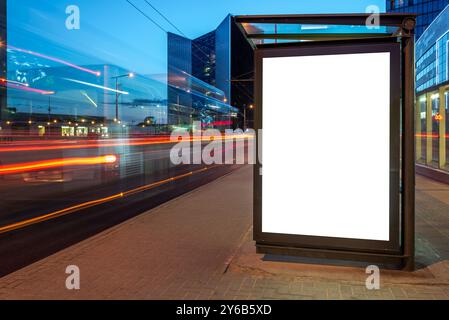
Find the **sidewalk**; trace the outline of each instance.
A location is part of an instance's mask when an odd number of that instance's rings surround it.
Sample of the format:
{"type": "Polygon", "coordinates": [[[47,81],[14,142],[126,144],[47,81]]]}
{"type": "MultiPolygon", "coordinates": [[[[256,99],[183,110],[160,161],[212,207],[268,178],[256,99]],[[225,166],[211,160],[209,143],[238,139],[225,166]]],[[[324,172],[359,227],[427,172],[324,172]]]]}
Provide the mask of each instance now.
{"type": "Polygon", "coordinates": [[[252,218],[252,167],[246,166],[237,171],[69,248],[0,279],[0,299],[422,299],[449,299],[449,186],[417,176],[417,271],[410,273],[399,271],[381,271],[381,290],[371,292],[365,288],[366,273],[363,267],[319,265],[297,259],[280,259],[256,254],[251,232],[252,218]],[[65,288],[65,270],[68,265],[77,265],[81,271],[81,291],[70,291],[65,288]]]}

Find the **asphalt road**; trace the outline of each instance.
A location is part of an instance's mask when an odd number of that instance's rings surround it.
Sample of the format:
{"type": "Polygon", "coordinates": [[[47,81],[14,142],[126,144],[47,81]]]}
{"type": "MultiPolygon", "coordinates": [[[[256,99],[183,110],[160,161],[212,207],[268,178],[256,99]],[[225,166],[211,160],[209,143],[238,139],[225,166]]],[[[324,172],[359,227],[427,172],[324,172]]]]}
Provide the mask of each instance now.
{"type": "Polygon", "coordinates": [[[93,207],[84,209],[61,217],[32,225],[0,235],[0,277],[10,273],[96,234],[165,202],[190,191],[236,169],[237,166],[219,166],[187,178],[172,182],[127,198],[116,200],[93,207]]]}
{"type": "Polygon", "coordinates": [[[4,178],[0,180],[0,191],[2,195],[0,206],[0,277],[10,273],[61,250],[174,198],[212,181],[236,169],[237,165],[206,166],[202,165],[171,165],[169,159],[169,151],[172,145],[155,145],[151,146],[135,146],[120,150],[116,148],[96,148],[65,150],[50,150],[46,152],[19,151],[12,153],[0,153],[0,158],[4,164],[15,160],[21,162],[78,156],[94,156],[100,154],[118,154],[122,157],[129,154],[139,154],[142,173],[124,174],[123,168],[114,168],[112,177],[105,176],[103,166],[95,166],[79,168],[64,168],[64,177],[70,176],[70,181],[24,181],[24,174],[4,178]],[[85,203],[89,203],[98,199],[108,199],[101,203],[97,203],[93,206],[83,206],[70,211],[66,214],[58,214],[50,219],[27,225],[22,223],[85,203]],[[1,232],[2,227],[15,225],[19,224],[19,228],[1,232]],[[126,196],[109,199],[110,196],[124,193],[126,196]],[[74,179],[79,175],[83,179],[74,179]]]}

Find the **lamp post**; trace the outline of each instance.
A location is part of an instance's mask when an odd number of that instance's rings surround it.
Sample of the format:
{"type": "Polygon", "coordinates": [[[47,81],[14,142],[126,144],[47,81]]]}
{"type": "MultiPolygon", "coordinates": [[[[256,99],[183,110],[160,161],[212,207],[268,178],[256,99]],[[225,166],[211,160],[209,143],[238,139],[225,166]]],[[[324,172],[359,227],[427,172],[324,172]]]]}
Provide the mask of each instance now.
{"type": "Polygon", "coordinates": [[[52,110],[51,103],[51,98],[53,94],[54,96],[55,92],[52,91],[48,93],[48,118],[47,127],[49,132],[50,130],[50,126],[49,124],[51,120],[51,114],[52,110]]]}
{"type": "MultiPolygon", "coordinates": [[[[244,109],[244,131],[246,131],[247,127],[247,107],[245,104],[244,109]]],[[[255,107],[251,104],[249,107],[250,111],[251,110],[255,107]]]]}
{"type": "Polygon", "coordinates": [[[115,79],[115,83],[116,103],[116,112],[115,119],[119,120],[119,112],[118,108],[119,104],[118,102],[119,94],[119,86],[118,79],[127,77],[128,78],[132,78],[135,76],[134,73],[127,73],[129,74],[125,74],[117,76],[111,77],[111,79],[115,79]]]}

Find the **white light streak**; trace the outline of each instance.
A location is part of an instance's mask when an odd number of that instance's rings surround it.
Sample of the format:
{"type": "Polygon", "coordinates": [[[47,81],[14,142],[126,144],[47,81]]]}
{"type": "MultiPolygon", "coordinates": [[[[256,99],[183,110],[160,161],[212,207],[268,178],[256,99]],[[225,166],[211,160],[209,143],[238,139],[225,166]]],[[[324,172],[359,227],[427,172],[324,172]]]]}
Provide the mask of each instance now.
{"type": "Polygon", "coordinates": [[[82,81],[73,79],[65,78],[63,78],[63,79],[68,81],[85,85],[109,91],[122,94],[128,95],[129,93],[129,92],[117,90],[103,86],[82,81]]]}

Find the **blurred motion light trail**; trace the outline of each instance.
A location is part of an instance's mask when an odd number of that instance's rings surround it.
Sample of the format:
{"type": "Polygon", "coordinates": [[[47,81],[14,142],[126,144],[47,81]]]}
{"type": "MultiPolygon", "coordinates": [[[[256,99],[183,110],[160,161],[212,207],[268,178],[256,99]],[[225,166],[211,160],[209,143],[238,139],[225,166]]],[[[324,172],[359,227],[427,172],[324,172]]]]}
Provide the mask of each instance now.
{"type": "Polygon", "coordinates": [[[65,80],[72,82],[89,86],[113,92],[128,95],[129,93],[129,92],[117,90],[103,86],[78,80],[66,78],[62,78],[65,80]]]}
{"type": "Polygon", "coordinates": [[[4,78],[0,78],[0,82],[3,83],[10,83],[22,86],[29,87],[29,84],[28,83],[24,83],[16,81],[10,80],[4,78]]]}
{"type": "Polygon", "coordinates": [[[215,166],[206,167],[169,178],[152,183],[117,194],[95,200],[86,202],[70,207],[50,213],[26,220],[11,224],[6,226],[0,227],[0,234],[2,234],[26,227],[27,226],[42,222],[56,218],[88,208],[129,196],[172,182],[200,173],[204,172],[215,167],[215,166]]]}
{"type": "Polygon", "coordinates": [[[36,56],[37,57],[43,58],[48,60],[62,64],[78,70],[86,72],[94,75],[99,76],[101,75],[101,72],[88,69],[71,63],[58,58],[53,57],[49,56],[39,53],[28,50],[15,47],[11,45],[7,45],[7,48],[13,50],[24,53],[36,56]]]}
{"type": "Polygon", "coordinates": [[[98,106],[92,98],[85,92],[81,92],[82,95],[87,98],[90,103],[96,108],[98,107],[98,106]]]}
{"type": "MultiPolygon", "coordinates": [[[[103,148],[108,147],[135,146],[140,146],[164,144],[176,144],[181,141],[173,140],[168,137],[157,138],[139,138],[122,141],[119,138],[117,142],[111,142],[106,140],[100,141],[94,141],[81,144],[79,140],[75,141],[64,141],[63,146],[58,141],[58,145],[39,145],[29,146],[25,145],[0,147],[0,153],[9,152],[34,151],[41,151],[71,149],[103,148]],[[64,143],[70,143],[68,145],[64,143]]],[[[216,140],[223,140],[223,141],[235,139],[236,141],[244,139],[254,139],[254,136],[242,134],[243,135],[237,135],[230,137],[215,137],[216,140]]],[[[191,138],[182,140],[182,142],[197,142],[199,141],[210,142],[210,137],[201,137],[195,138],[191,137],[191,138]]],[[[47,144],[47,141],[42,142],[47,144]]]]}
{"type": "Polygon", "coordinates": [[[6,80],[6,86],[10,88],[16,89],[29,92],[38,93],[44,95],[52,95],[56,93],[53,91],[39,90],[41,89],[32,88],[26,85],[20,85],[12,83],[8,80],[6,80]]]}
{"type": "Polygon", "coordinates": [[[19,164],[5,165],[0,166],[0,175],[13,174],[22,173],[32,171],[68,166],[98,165],[99,164],[111,164],[117,162],[117,157],[114,155],[104,155],[106,156],[93,157],[79,158],[75,158],[55,159],[42,161],[23,163],[19,164]]]}

